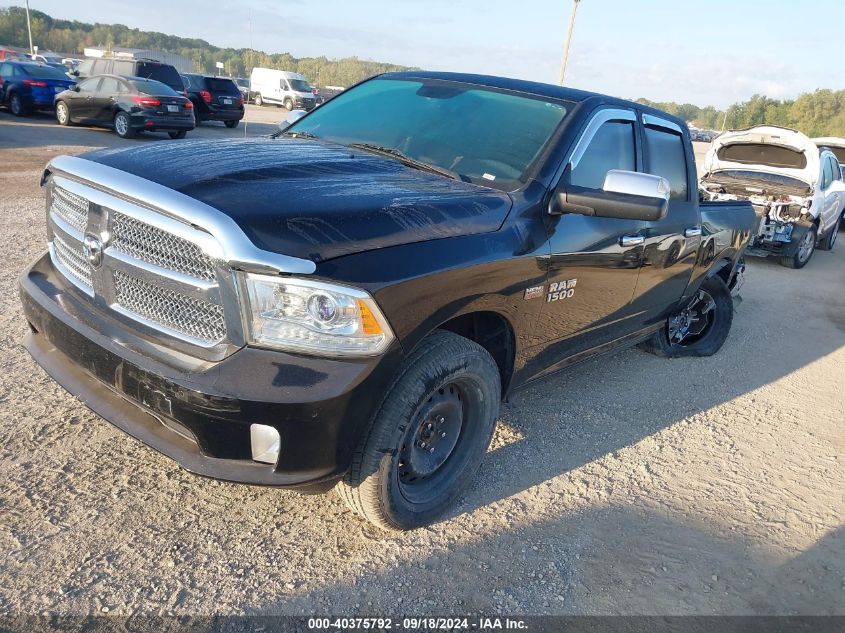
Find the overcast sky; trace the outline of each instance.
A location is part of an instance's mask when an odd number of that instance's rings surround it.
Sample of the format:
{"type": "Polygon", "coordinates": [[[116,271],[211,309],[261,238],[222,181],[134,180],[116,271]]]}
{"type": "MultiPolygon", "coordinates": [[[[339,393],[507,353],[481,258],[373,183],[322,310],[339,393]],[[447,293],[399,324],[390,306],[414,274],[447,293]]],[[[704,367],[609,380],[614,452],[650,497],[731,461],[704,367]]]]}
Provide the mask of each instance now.
{"type": "MultiPolygon", "coordinates": [[[[431,69],[478,72],[556,83],[572,0],[483,1],[479,0],[286,0],[199,1],[147,0],[140,2],[67,2],[63,0],[31,0],[31,6],[56,17],[92,22],[113,23],[206,40],[218,46],[252,47],[270,52],[289,52],[296,57],[324,55],[331,57],[352,56],[431,69]]],[[[843,34],[845,30],[845,2],[841,0],[709,0],[580,0],[567,80],[568,85],[630,98],[638,97],[724,106],[757,93],[784,99],[821,87],[841,89],[845,86],[843,34]]]]}

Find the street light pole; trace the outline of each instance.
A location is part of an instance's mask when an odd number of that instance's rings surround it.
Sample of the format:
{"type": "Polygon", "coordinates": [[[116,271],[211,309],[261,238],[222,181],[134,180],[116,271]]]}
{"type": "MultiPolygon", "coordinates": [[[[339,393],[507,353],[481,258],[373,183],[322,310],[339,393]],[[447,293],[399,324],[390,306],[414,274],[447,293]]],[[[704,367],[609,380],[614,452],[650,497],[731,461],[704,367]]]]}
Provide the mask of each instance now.
{"type": "Polygon", "coordinates": [[[573,8],[570,19],[564,47],[564,51],[560,71],[559,84],[563,87],[567,67],[570,48],[577,10],[580,0],[573,0],[573,8]]]}
{"type": "Polygon", "coordinates": [[[32,39],[32,35],[30,19],[30,15],[29,0],[26,0],[26,13],[28,34],[30,50],[30,54],[34,56],[34,51],[32,39]]]}

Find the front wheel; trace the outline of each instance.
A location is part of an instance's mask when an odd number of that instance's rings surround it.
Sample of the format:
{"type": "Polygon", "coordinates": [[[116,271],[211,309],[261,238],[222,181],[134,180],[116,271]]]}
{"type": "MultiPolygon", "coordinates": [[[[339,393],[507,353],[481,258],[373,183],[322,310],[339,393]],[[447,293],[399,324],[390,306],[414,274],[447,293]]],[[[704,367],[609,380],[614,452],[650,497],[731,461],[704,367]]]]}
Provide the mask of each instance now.
{"type": "Polygon", "coordinates": [[[293,103],[291,99],[289,98],[285,98],[284,102],[284,106],[288,111],[292,111],[293,109],[293,103]]]}
{"type": "Polygon", "coordinates": [[[818,237],[817,226],[811,226],[804,235],[799,243],[798,248],[793,256],[787,256],[781,257],[780,262],[783,266],[794,269],[801,269],[809,262],[815,250],[818,237]]]}
{"type": "Polygon", "coordinates": [[[21,98],[17,93],[13,93],[10,98],[10,104],[9,102],[11,113],[15,116],[25,116],[28,112],[28,111],[21,98]]]}
{"type": "Polygon", "coordinates": [[[226,127],[230,129],[236,128],[238,126],[239,122],[238,120],[230,120],[224,122],[226,127]]]}
{"type": "Polygon", "coordinates": [[[828,251],[832,250],[837,240],[838,235],[841,222],[841,220],[837,220],[833,228],[829,232],[819,245],[818,248],[822,250],[828,251]]]}
{"type": "Polygon", "coordinates": [[[174,131],[168,132],[169,137],[172,139],[184,139],[187,133],[184,129],[179,131],[174,131]]]}
{"type": "Polygon", "coordinates": [[[500,375],[496,363],[486,350],[474,342],[450,332],[436,331],[421,342],[404,363],[392,387],[387,394],[369,432],[355,453],[350,471],[337,488],[339,494],[351,509],[380,528],[387,530],[405,530],[427,525],[444,513],[468,486],[490,443],[497,419],[501,389],[500,375]]]}
{"type": "Polygon", "coordinates": [[[69,109],[67,105],[64,101],[59,101],[56,105],[56,117],[59,124],[63,126],[67,126],[71,124],[69,109]]]}
{"type": "Polygon", "coordinates": [[[697,293],[679,310],[669,318],[663,328],[642,345],[645,350],[656,355],[665,357],[710,356],[718,352],[723,345],[730,331],[733,317],[733,302],[729,288],[719,276],[713,276],[705,281],[697,293]]]}
{"type": "Polygon", "coordinates": [[[133,138],[135,135],[135,131],[131,126],[130,116],[125,112],[121,111],[116,114],[114,120],[114,129],[118,136],[122,138],[133,138]]]}

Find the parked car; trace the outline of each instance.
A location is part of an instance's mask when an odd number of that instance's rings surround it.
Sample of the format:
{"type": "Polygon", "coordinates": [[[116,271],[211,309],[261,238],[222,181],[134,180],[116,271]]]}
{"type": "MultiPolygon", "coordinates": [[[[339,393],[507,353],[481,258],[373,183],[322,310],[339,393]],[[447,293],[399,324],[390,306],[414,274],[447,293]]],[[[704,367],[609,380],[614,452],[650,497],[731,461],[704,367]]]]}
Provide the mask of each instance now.
{"type": "Polygon", "coordinates": [[[774,126],[759,126],[748,129],[724,133],[715,140],[706,157],[701,185],[709,198],[716,200],[751,200],[758,216],[748,250],[749,254],[764,257],[771,255],[779,256],[781,265],[796,269],[804,267],[810,260],[817,247],[826,250],[832,249],[837,239],[838,227],[845,205],[845,185],[837,157],[828,149],[819,147],[801,132],[774,126]]]}
{"type": "Polygon", "coordinates": [[[733,321],[732,291],[755,214],[749,202],[699,203],[693,149],[683,120],[636,103],[552,85],[465,74],[409,72],[380,75],[360,84],[298,120],[277,138],[226,139],[55,157],[42,176],[47,196],[49,250],[21,276],[21,296],[30,331],[24,345],[49,374],[106,419],[197,474],[318,493],[335,487],[353,510],[385,529],[408,529],[429,523],[450,507],[466,488],[487,451],[503,396],[585,358],[639,343],[660,356],[709,356],[721,349],[733,321]]]}
{"type": "Polygon", "coordinates": [[[23,60],[27,60],[27,55],[21,50],[16,48],[4,46],[0,46],[0,61],[23,60]]]}
{"type": "Polygon", "coordinates": [[[29,58],[34,61],[49,65],[61,69],[65,72],[67,70],[61,56],[51,53],[37,53],[29,55],[29,58]]]}
{"type": "Polygon", "coordinates": [[[287,110],[301,109],[309,111],[316,106],[316,100],[311,87],[302,75],[292,72],[263,68],[254,68],[251,73],[250,88],[254,96],[255,105],[261,106],[266,103],[284,106],[287,110]]]}
{"type": "Polygon", "coordinates": [[[111,75],[117,75],[127,77],[135,77],[151,79],[165,84],[175,91],[187,95],[179,72],[171,65],[148,59],[93,58],[84,60],[71,72],[80,79],[94,76],[111,75]]]}
{"type": "Polygon", "coordinates": [[[24,116],[35,110],[52,108],[55,95],[73,85],[75,81],[59,70],[49,65],[31,61],[5,61],[0,63],[0,103],[9,107],[14,116],[24,116]]]}
{"type": "Polygon", "coordinates": [[[86,78],[70,89],[55,96],[55,110],[58,123],[65,126],[80,123],[112,128],[121,138],[130,138],[142,131],[166,131],[172,139],[181,139],[195,127],[194,108],[190,100],[161,82],[137,77],[123,77],[115,75],[104,75],[86,78]]]}
{"type": "MultiPolygon", "coordinates": [[[[845,181],[845,138],[833,137],[812,138],[812,140],[817,146],[826,148],[833,152],[839,163],[841,171],[843,175],[843,181],[845,181]]],[[[845,209],[843,209],[840,224],[840,229],[845,229],[845,209]]]]}
{"type": "Polygon", "coordinates": [[[233,79],[238,87],[241,93],[244,103],[250,103],[253,98],[250,88],[250,80],[247,78],[238,77],[233,79]]]}
{"type": "Polygon", "coordinates": [[[229,128],[235,128],[244,115],[243,99],[240,90],[233,80],[228,78],[197,74],[184,74],[182,77],[188,97],[194,105],[194,112],[197,125],[206,120],[215,121],[222,121],[229,128]]]}

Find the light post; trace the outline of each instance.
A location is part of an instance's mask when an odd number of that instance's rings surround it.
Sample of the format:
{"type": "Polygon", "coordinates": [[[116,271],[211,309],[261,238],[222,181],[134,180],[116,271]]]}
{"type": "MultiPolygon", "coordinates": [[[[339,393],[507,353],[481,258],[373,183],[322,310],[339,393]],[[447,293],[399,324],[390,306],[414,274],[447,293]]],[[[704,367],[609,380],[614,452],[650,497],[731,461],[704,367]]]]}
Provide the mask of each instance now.
{"type": "Polygon", "coordinates": [[[30,15],[29,0],[26,0],[26,13],[27,23],[28,35],[30,50],[30,54],[34,56],[34,50],[33,46],[31,26],[30,19],[30,15]]]}
{"type": "Polygon", "coordinates": [[[559,84],[563,87],[565,78],[571,42],[574,26],[578,5],[581,0],[573,0],[573,8],[570,19],[564,47],[564,51],[560,71],[559,84]]]}

